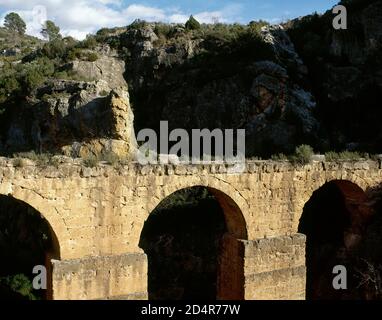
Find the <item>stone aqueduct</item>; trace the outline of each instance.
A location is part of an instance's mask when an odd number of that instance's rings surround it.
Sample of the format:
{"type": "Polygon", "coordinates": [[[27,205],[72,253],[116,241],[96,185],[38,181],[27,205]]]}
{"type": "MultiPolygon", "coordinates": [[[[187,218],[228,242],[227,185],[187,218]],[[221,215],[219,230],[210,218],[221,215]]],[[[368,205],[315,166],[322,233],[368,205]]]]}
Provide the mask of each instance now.
{"type": "Polygon", "coordinates": [[[47,257],[51,278],[50,299],[147,299],[147,257],[139,247],[140,235],[146,219],[156,206],[165,198],[180,189],[196,186],[205,186],[215,195],[224,211],[228,232],[225,236],[218,274],[218,299],[304,299],[306,282],[305,251],[305,236],[297,233],[299,222],[304,206],[315,191],[329,181],[336,180],[350,181],[365,190],[379,185],[382,181],[381,163],[376,161],[348,162],[337,163],[315,162],[310,165],[295,167],[288,163],[265,161],[247,162],[245,173],[238,175],[228,174],[226,166],[217,164],[188,166],[162,165],[141,166],[135,163],[116,168],[102,164],[95,168],[88,168],[81,165],[79,161],[67,159],[57,167],[39,167],[31,163],[22,167],[15,167],[11,160],[3,159],[0,163],[0,194],[12,197],[28,204],[40,212],[49,223],[55,236],[55,249],[47,257]]]}

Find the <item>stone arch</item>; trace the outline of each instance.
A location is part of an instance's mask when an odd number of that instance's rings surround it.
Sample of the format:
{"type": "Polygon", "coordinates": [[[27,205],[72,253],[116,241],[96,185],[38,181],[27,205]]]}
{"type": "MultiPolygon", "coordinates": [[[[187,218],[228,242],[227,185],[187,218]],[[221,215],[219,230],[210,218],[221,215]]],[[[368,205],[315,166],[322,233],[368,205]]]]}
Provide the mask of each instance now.
{"type": "Polygon", "coordinates": [[[166,188],[158,188],[160,195],[152,197],[149,200],[146,208],[147,216],[165,199],[180,190],[196,187],[205,187],[216,197],[223,209],[225,208],[227,214],[225,217],[227,220],[227,226],[230,232],[239,239],[246,240],[250,239],[250,230],[248,230],[248,220],[247,215],[250,211],[249,205],[247,201],[240,193],[240,192],[227,182],[217,179],[210,179],[206,181],[201,180],[197,182],[190,182],[185,179],[177,183],[166,185],[166,188]]]}
{"type": "Polygon", "coordinates": [[[51,228],[51,229],[57,240],[57,244],[58,248],[59,256],[55,258],[59,260],[69,258],[70,254],[68,250],[69,250],[65,244],[70,238],[68,230],[63,219],[54,205],[50,205],[49,200],[45,198],[36,191],[21,187],[17,187],[11,192],[6,194],[0,192],[0,195],[9,196],[15,199],[23,202],[27,204],[33,208],[41,214],[48,222],[51,228]]]}
{"type": "Polygon", "coordinates": [[[335,171],[333,172],[326,172],[326,176],[315,179],[304,186],[303,190],[296,195],[296,201],[294,206],[294,210],[295,214],[293,226],[293,231],[297,232],[299,226],[299,222],[303,213],[304,208],[307,202],[312,198],[313,194],[329,183],[337,181],[346,181],[352,184],[361,190],[365,192],[369,186],[367,182],[363,179],[356,175],[351,173],[339,171],[335,171]]]}
{"type": "Polygon", "coordinates": [[[342,298],[340,292],[333,289],[331,280],[332,270],[335,265],[346,264],[347,259],[354,250],[359,245],[373,212],[368,203],[368,197],[362,188],[352,181],[339,179],[334,179],[327,182],[314,191],[310,199],[306,202],[303,212],[299,221],[298,232],[307,235],[306,248],[307,282],[307,298],[314,299],[335,299],[342,298]]]}
{"type": "Polygon", "coordinates": [[[216,298],[219,300],[237,300],[244,299],[244,247],[242,241],[248,239],[246,220],[242,210],[236,201],[241,203],[242,206],[247,207],[246,201],[242,198],[236,190],[227,184],[222,188],[222,184],[219,184],[219,190],[214,184],[208,183],[187,184],[186,182],[180,189],[179,184],[166,189],[165,194],[160,202],[158,199],[150,204],[149,208],[150,212],[156,208],[163,201],[178,191],[198,187],[204,187],[213,195],[219,204],[222,211],[226,227],[226,233],[220,238],[220,251],[218,259],[216,298]],[[224,188],[226,192],[222,191],[224,188]]]}
{"type": "MultiPolygon", "coordinates": [[[[14,228],[20,232],[21,238],[15,239],[17,246],[14,248],[19,248],[23,254],[14,256],[15,250],[5,252],[5,256],[15,258],[18,262],[17,257],[24,257],[26,252],[33,252],[33,255],[28,259],[23,258],[20,260],[24,263],[16,264],[21,268],[18,272],[24,273],[30,266],[31,267],[29,276],[32,276],[32,266],[34,267],[36,263],[45,265],[47,272],[47,289],[44,293],[44,297],[47,299],[53,299],[52,259],[59,260],[61,256],[60,251],[60,244],[57,235],[49,221],[46,218],[40,211],[30,204],[11,195],[6,195],[0,194],[0,200],[2,209],[11,214],[7,216],[5,214],[5,221],[9,221],[13,227],[10,229],[14,228]],[[19,240],[24,238],[30,240],[31,238],[35,240],[40,239],[35,237],[38,233],[42,233],[46,234],[49,241],[43,244],[42,236],[39,241],[33,242],[34,241],[25,242],[25,240],[19,240]],[[17,219],[17,224],[11,221],[13,214],[20,214],[24,219],[17,219]],[[36,234],[35,231],[24,231],[29,228],[29,230],[39,230],[36,234]],[[21,246],[18,245],[18,241],[21,241],[21,246]],[[33,223],[31,227],[29,227],[29,223],[33,223]],[[29,247],[28,243],[34,244],[29,247]],[[30,249],[26,251],[25,246],[30,249]],[[30,228],[36,227],[36,229],[32,229],[30,228]],[[31,264],[32,260],[35,263],[31,264]],[[20,222],[22,227],[20,228],[20,222]]],[[[12,266],[9,270],[16,271],[12,266]]]]}

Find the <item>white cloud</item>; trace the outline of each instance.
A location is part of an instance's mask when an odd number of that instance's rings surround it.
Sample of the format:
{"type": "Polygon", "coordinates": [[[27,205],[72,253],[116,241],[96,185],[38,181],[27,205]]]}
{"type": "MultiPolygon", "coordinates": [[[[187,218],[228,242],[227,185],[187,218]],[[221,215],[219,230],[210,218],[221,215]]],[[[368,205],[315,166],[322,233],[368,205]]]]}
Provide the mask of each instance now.
{"type": "MultiPolygon", "coordinates": [[[[87,34],[92,33],[103,27],[111,27],[128,25],[136,19],[141,19],[149,21],[159,21],[175,23],[184,23],[192,13],[184,12],[176,8],[161,8],[146,6],[138,4],[132,4],[123,8],[122,0],[12,0],[0,0],[0,10],[6,13],[10,11],[18,12],[27,24],[27,33],[36,36],[40,36],[41,25],[46,19],[53,20],[61,29],[63,35],[69,35],[82,40],[87,34]]],[[[218,22],[235,22],[239,19],[239,15],[242,8],[238,5],[229,5],[217,11],[195,13],[194,15],[199,21],[205,23],[218,22]]],[[[1,23],[5,15],[5,13],[0,21],[1,23]]]]}

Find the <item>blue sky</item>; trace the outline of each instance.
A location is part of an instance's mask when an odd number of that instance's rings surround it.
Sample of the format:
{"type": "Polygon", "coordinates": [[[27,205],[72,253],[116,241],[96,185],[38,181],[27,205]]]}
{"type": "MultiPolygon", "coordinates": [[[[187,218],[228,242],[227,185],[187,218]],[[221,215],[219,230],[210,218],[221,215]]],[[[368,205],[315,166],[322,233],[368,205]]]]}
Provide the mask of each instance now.
{"type": "MultiPolygon", "coordinates": [[[[181,0],[177,1],[169,0],[146,0],[138,3],[148,6],[155,7],[168,8],[172,7],[177,8],[182,12],[196,14],[200,12],[210,12],[219,11],[225,8],[232,8],[232,16],[236,16],[238,21],[246,23],[252,20],[261,19],[266,19],[276,21],[287,18],[302,16],[316,11],[323,12],[329,9],[339,2],[337,0],[253,0],[229,1],[231,0],[181,0]]],[[[132,2],[126,0],[124,2],[126,6],[132,2]]]]}
{"type": "Polygon", "coordinates": [[[253,20],[263,19],[273,23],[309,14],[315,11],[322,12],[332,8],[339,0],[240,0],[236,1],[226,0],[146,0],[142,1],[126,0],[0,0],[0,25],[5,14],[11,11],[18,12],[27,23],[27,33],[38,36],[41,29],[41,24],[47,19],[55,21],[61,28],[63,34],[73,36],[80,39],[84,38],[88,33],[93,33],[102,27],[125,26],[137,18],[149,21],[159,21],[179,23],[185,22],[192,13],[199,20],[206,23],[219,22],[231,23],[235,22],[247,23],[253,20]]]}

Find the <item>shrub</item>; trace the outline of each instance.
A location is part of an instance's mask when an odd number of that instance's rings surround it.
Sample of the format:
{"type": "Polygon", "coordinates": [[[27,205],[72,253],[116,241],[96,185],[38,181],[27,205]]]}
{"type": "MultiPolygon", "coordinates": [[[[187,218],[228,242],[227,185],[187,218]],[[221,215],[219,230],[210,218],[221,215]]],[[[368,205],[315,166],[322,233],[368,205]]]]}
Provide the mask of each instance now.
{"type": "Polygon", "coordinates": [[[369,159],[370,158],[369,154],[365,153],[361,154],[363,153],[356,152],[344,151],[339,153],[331,151],[326,153],[325,156],[326,161],[332,162],[344,160],[351,161],[355,161],[359,160],[363,158],[365,159],[369,159]]]}
{"type": "Polygon", "coordinates": [[[38,70],[34,68],[29,68],[25,73],[23,77],[23,83],[25,87],[28,92],[32,92],[33,90],[39,86],[44,82],[45,78],[38,70]]]}
{"type": "Polygon", "coordinates": [[[11,73],[4,73],[0,75],[0,103],[4,103],[8,98],[10,96],[16,92],[16,91],[20,90],[21,86],[17,78],[17,75],[13,72],[9,72],[11,73]]]}
{"type": "Polygon", "coordinates": [[[77,59],[81,59],[82,55],[82,49],[75,47],[76,48],[71,48],[67,53],[65,59],[68,61],[72,61],[77,59]]]}
{"type": "Polygon", "coordinates": [[[305,165],[310,163],[314,152],[312,147],[308,145],[301,145],[301,146],[295,148],[295,153],[291,158],[290,160],[294,163],[296,164],[305,165]]]}
{"type": "Polygon", "coordinates": [[[186,23],[185,26],[187,30],[197,30],[201,28],[201,26],[199,22],[191,15],[189,19],[186,23]]]}
{"type": "Polygon", "coordinates": [[[42,54],[50,59],[54,59],[59,58],[59,59],[63,58],[66,54],[69,46],[65,44],[67,42],[61,39],[55,39],[44,45],[42,49],[42,54]]]}
{"type": "Polygon", "coordinates": [[[261,29],[265,26],[268,26],[269,24],[268,22],[261,20],[257,21],[252,21],[249,23],[249,27],[252,33],[253,32],[259,34],[261,33],[261,29]]]}
{"type": "Polygon", "coordinates": [[[109,92],[105,90],[103,90],[100,92],[100,96],[104,97],[109,95],[109,92]]]}
{"type": "Polygon", "coordinates": [[[339,154],[337,152],[329,151],[331,152],[326,152],[325,155],[325,160],[331,162],[338,161],[339,159],[339,154]]]}
{"type": "Polygon", "coordinates": [[[95,36],[89,35],[85,40],[80,43],[80,45],[82,48],[94,50],[97,45],[97,41],[95,36]]]}
{"type": "Polygon", "coordinates": [[[52,167],[58,168],[58,167],[60,163],[60,161],[58,157],[50,157],[49,160],[49,165],[54,166],[52,167]]]}
{"type": "Polygon", "coordinates": [[[174,27],[172,25],[159,23],[157,25],[156,23],[154,30],[155,34],[159,37],[163,37],[166,39],[171,37],[174,31],[174,27]]]}
{"type": "Polygon", "coordinates": [[[88,54],[87,55],[86,60],[90,62],[94,62],[98,60],[99,57],[98,57],[97,53],[93,52],[92,52],[88,54]]]}
{"type": "Polygon", "coordinates": [[[58,163],[57,158],[54,158],[52,154],[48,153],[43,153],[39,154],[34,151],[29,151],[31,152],[25,152],[19,153],[12,155],[16,158],[15,161],[16,161],[24,159],[28,159],[35,162],[37,166],[46,166],[51,165],[57,167],[58,163]]]}
{"type": "Polygon", "coordinates": [[[274,161],[284,161],[288,160],[288,158],[285,154],[281,153],[280,154],[272,155],[271,159],[274,161]]]}
{"type": "Polygon", "coordinates": [[[3,285],[7,286],[10,290],[21,295],[25,297],[29,300],[36,300],[37,298],[33,293],[33,286],[31,281],[26,275],[22,274],[15,274],[17,275],[13,275],[5,277],[0,278],[0,284],[3,285]]]}
{"type": "Polygon", "coordinates": [[[143,20],[139,19],[137,19],[133,21],[128,27],[129,30],[136,30],[144,28],[147,24],[147,22],[143,20]]]}
{"type": "Polygon", "coordinates": [[[56,72],[54,75],[55,78],[60,79],[67,79],[68,77],[68,75],[66,71],[58,71],[60,72],[56,72]]]}
{"type": "Polygon", "coordinates": [[[21,82],[23,88],[29,92],[31,92],[41,85],[45,81],[47,77],[53,75],[55,68],[53,62],[46,58],[41,58],[30,63],[28,63],[20,67],[19,73],[21,77],[19,81],[21,82]]]}
{"type": "Polygon", "coordinates": [[[87,156],[87,157],[83,159],[83,163],[86,167],[93,168],[97,166],[98,162],[98,158],[94,155],[91,155],[87,156]]]}

